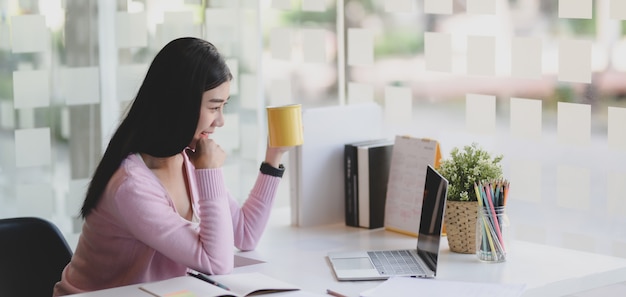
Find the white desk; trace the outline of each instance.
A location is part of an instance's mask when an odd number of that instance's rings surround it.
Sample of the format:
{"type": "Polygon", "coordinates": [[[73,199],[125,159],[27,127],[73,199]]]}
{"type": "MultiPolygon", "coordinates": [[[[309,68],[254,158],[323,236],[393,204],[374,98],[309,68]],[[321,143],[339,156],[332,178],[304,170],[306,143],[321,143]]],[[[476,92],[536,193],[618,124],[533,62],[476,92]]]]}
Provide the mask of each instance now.
{"type": "MultiPolygon", "coordinates": [[[[262,260],[266,263],[237,267],[234,272],[260,272],[297,285],[307,292],[323,293],[329,289],[354,297],[363,291],[377,285],[382,281],[358,281],[340,282],[336,281],[326,258],[327,252],[360,249],[393,249],[415,247],[416,238],[384,230],[369,230],[351,227],[340,224],[307,228],[297,228],[289,226],[289,210],[276,209],[260,244],[255,251],[240,253],[241,256],[262,260]]],[[[509,249],[509,254],[506,262],[493,264],[479,262],[475,255],[453,253],[449,251],[446,239],[442,239],[437,279],[445,280],[509,283],[525,283],[528,287],[523,297],[555,297],[626,281],[626,259],[518,241],[513,241],[509,249]]],[[[106,296],[149,296],[135,285],[78,295],[83,297],[106,296]]]]}

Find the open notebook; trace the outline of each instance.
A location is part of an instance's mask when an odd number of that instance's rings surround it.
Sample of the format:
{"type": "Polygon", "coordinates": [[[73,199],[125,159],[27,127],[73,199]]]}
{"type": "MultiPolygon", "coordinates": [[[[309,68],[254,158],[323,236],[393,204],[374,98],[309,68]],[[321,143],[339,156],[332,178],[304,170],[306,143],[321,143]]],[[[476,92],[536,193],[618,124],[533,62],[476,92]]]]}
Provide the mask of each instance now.
{"type": "Polygon", "coordinates": [[[166,280],[143,284],[140,289],[155,296],[162,297],[241,297],[266,293],[281,292],[300,290],[300,288],[296,286],[260,273],[254,272],[252,273],[239,273],[224,275],[212,275],[207,277],[223,286],[219,287],[208,282],[189,276],[184,276],[173,278],[166,280]]]}
{"type": "Polygon", "coordinates": [[[427,165],[422,207],[416,248],[393,250],[330,252],[328,256],[331,266],[338,280],[363,280],[386,279],[392,276],[406,276],[432,278],[436,276],[443,217],[447,193],[448,181],[431,166],[427,165]]]}

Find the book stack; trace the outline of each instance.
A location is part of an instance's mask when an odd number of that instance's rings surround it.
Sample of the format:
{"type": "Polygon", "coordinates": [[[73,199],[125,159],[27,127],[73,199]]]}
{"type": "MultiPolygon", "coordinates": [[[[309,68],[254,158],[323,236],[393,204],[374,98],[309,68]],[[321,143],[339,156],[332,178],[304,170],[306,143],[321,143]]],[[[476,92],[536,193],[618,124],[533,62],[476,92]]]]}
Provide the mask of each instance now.
{"type": "Polygon", "coordinates": [[[391,161],[391,157],[394,141],[387,139],[377,139],[345,144],[344,149],[344,169],[345,191],[345,222],[348,226],[368,228],[370,229],[379,228],[384,226],[385,203],[389,173],[391,161]]]}

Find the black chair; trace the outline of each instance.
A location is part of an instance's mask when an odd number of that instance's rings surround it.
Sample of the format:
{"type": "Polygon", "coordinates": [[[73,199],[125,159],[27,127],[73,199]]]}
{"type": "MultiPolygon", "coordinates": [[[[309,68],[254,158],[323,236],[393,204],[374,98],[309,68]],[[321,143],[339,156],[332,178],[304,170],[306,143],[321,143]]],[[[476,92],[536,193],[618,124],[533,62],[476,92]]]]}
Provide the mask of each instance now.
{"type": "Polygon", "coordinates": [[[55,283],[60,280],[63,269],[69,262],[72,256],[72,251],[64,237],[57,227],[52,223],[44,219],[32,217],[0,219],[0,296],[15,297],[23,296],[34,297],[42,296],[51,297],[55,283]]]}

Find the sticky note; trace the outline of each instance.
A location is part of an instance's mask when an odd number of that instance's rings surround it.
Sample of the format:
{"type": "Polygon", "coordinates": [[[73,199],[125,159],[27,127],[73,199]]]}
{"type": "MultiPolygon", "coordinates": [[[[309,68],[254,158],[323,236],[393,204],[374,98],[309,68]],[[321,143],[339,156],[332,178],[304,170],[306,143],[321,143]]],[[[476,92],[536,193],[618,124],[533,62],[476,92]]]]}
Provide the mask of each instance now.
{"type": "Polygon", "coordinates": [[[122,12],[117,12],[116,17],[116,46],[119,48],[146,47],[148,38],[147,21],[147,16],[145,12],[134,13],[122,12]]]}
{"type": "Polygon", "coordinates": [[[540,37],[515,37],[512,39],[511,50],[511,74],[513,77],[533,79],[537,79],[541,78],[542,72],[542,42],[540,37]]]}
{"type": "Polygon", "coordinates": [[[126,101],[133,100],[136,96],[139,89],[147,72],[149,65],[147,64],[128,64],[126,65],[118,65],[116,72],[117,93],[117,97],[119,101],[126,101]]]}
{"type": "Polygon", "coordinates": [[[20,216],[33,216],[47,219],[51,219],[53,214],[55,211],[55,199],[54,194],[55,192],[51,184],[39,183],[32,184],[20,184],[16,185],[17,206],[17,210],[20,216]]]}
{"type": "Polygon", "coordinates": [[[43,52],[49,50],[51,46],[50,43],[49,32],[45,23],[45,17],[42,15],[20,15],[20,16],[11,16],[11,30],[12,52],[15,53],[43,52]]]}
{"type": "Polygon", "coordinates": [[[316,29],[301,29],[302,37],[302,46],[304,62],[313,63],[327,63],[326,46],[326,33],[324,30],[316,29]]]}
{"type": "Polygon", "coordinates": [[[607,175],[607,213],[612,216],[625,217],[626,215],[626,198],[623,193],[626,193],[626,173],[608,172],[607,175]]]}
{"type": "Polygon", "coordinates": [[[609,5],[609,9],[610,13],[609,15],[611,19],[624,20],[626,20],[626,1],[622,0],[610,0],[609,5]]]}
{"type": "Polygon", "coordinates": [[[286,10],[290,10],[292,7],[291,0],[271,0],[271,4],[273,9],[286,10]]]}
{"type": "Polygon", "coordinates": [[[391,125],[409,125],[412,121],[412,98],[411,89],[407,87],[386,86],[385,89],[384,107],[385,115],[385,122],[391,125]]]}
{"type": "Polygon", "coordinates": [[[15,135],[16,167],[23,167],[42,166],[51,164],[51,143],[50,128],[35,128],[33,129],[21,129],[15,130],[15,135]]]}
{"type": "Polygon", "coordinates": [[[371,84],[364,83],[348,82],[348,104],[357,104],[361,103],[374,102],[374,90],[371,84]]]}
{"type": "Polygon", "coordinates": [[[239,61],[236,59],[226,59],[226,63],[229,68],[231,73],[233,77],[231,81],[230,82],[230,93],[231,95],[235,95],[239,94],[239,61]]]}
{"type": "Polygon", "coordinates": [[[491,135],[495,133],[496,105],[496,97],[491,95],[471,94],[466,94],[466,128],[468,132],[479,134],[486,134],[491,135]]]}
{"type": "Polygon", "coordinates": [[[582,104],[562,102],[558,102],[557,107],[557,136],[559,143],[563,144],[580,145],[590,145],[591,123],[591,107],[587,104],[582,104]]]}
{"type": "Polygon", "coordinates": [[[538,141],[541,139],[542,133],[542,101],[533,99],[517,98],[514,97],[510,99],[510,130],[511,136],[522,139],[538,141]]]}
{"type": "Polygon", "coordinates": [[[65,98],[66,105],[72,105],[95,104],[100,102],[100,84],[99,67],[81,67],[79,68],[65,68],[61,70],[61,84],[63,97],[65,98]]]}
{"type": "Polygon", "coordinates": [[[435,14],[452,14],[453,12],[453,0],[424,0],[424,13],[435,14]]]}
{"type": "Polygon", "coordinates": [[[558,17],[561,18],[589,19],[593,18],[593,0],[558,0],[558,17]]]}
{"type": "Polygon", "coordinates": [[[415,8],[414,5],[414,1],[410,0],[386,0],[384,1],[385,5],[385,11],[391,13],[409,13],[413,12],[415,8]]]}
{"type": "Polygon", "coordinates": [[[226,4],[227,3],[231,5],[235,5],[238,6],[234,8],[241,8],[254,10],[259,9],[260,3],[260,1],[256,0],[244,0],[239,2],[231,1],[223,2],[222,5],[226,4]]]}
{"type": "Polygon", "coordinates": [[[302,10],[304,11],[319,12],[323,12],[327,10],[327,1],[325,0],[302,0],[302,10]]]}
{"type": "Polygon", "coordinates": [[[591,62],[592,46],[591,41],[585,40],[561,40],[559,43],[559,55],[558,80],[561,81],[587,83],[591,83],[591,62]]]}
{"type": "Polygon", "coordinates": [[[355,66],[372,65],[374,60],[374,37],[373,33],[371,29],[349,28],[347,34],[348,32],[348,53],[347,51],[348,57],[347,58],[349,66],[355,66]]]}
{"type": "Polygon", "coordinates": [[[163,24],[157,24],[157,34],[159,42],[158,49],[172,40],[183,36],[198,37],[203,37],[201,33],[201,26],[193,23],[194,16],[192,11],[167,11],[163,13],[163,24]]]}
{"type": "Polygon", "coordinates": [[[562,165],[557,165],[557,205],[564,208],[582,210],[589,210],[590,202],[589,203],[590,193],[590,173],[588,169],[576,166],[562,165]]]}
{"type": "Polygon", "coordinates": [[[424,32],[425,70],[429,71],[451,72],[452,68],[452,39],[451,34],[447,33],[424,32]]]}
{"type": "Polygon", "coordinates": [[[259,101],[261,98],[259,92],[258,81],[258,77],[253,74],[241,74],[240,79],[240,86],[241,84],[240,92],[240,96],[241,108],[251,109],[256,110],[259,106],[259,101]]]}
{"type": "Polygon", "coordinates": [[[169,294],[167,294],[166,297],[199,297],[193,291],[187,290],[181,290],[183,291],[179,291],[169,294]]]}
{"type": "Polygon", "coordinates": [[[245,24],[240,27],[241,31],[241,47],[238,48],[239,52],[240,59],[246,63],[246,72],[251,73],[258,73],[259,71],[260,64],[259,60],[262,59],[258,53],[264,52],[262,43],[260,44],[256,26],[256,24],[245,24]]]}
{"type": "Polygon", "coordinates": [[[270,96],[269,100],[270,104],[276,106],[280,105],[284,105],[292,103],[292,98],[291,81],[288,79],[280,79],[278,80],[272,80],[270,88],[270,96]]]}
{"type": "Polygon", "coordinates": [[[496,0],[468,0],[466,1],[467,9],[467,13],[470,14],[480,14],[485,15],[483,14],[494,15],[496,12],[496,0]]]}
{"type": "Polygon", "coordinates": [[[271,30],[270,43],[270,47],[273,60],[274,59],[289,60],[291,59],[292,45],[292,30],[288,28],[275,28],[271,30]]]}
{"type": "Polygon", "coordinates": [[[510,180],[514,181],[515,191],[510,192],[511,196],[506,199],[529,202],[540,204],[542,200],[542,173],[541,164],[539,161],[531,159],[512,159],[510,165],[510,180]]]}
{"type": "Polygon", "coordinates": [[[626,108],[612,107],[608,107],[607,135],[608,143],[608,147],[611,149],[626,151],[626,108]]]}
{"type": "Polygon", "coordinates": [[[11,34],[10,27],[9,25],[4,23],[0,23],[0,50],[11,51],[11,34]]]}
{"type": "Polygon", "coordinates": [[[207,8],[205,11],[205,23],[207,27],[226,27],[233,26],[237,25],[238,16],[237,15],[237,11],[233,9],[227,8],[207,8]]]}
{"type": "Polygon", "coordinates": [[[165,11],[163,14],[163,22],[164,24],[173,25],[188,25],[193,24],[193,22],[194,16],[192,11],[189,11],[182,10],[178,11],[165,11]]]}
{"type": "Polygon", "coordinates": [[[50,72],[47,70],[23,70],[13,72],[13,84],[14,106],[17,109],[24,108],[47,107],[50,105],[50,72]]]}
{"type": "Polygon", "coordinates": [[[495,74],[495,58],[496,54],[495,47],[495,38],[490,36],[468,36],[467,45],[467,72],[469,75],[492,76],[495,74]]]}

